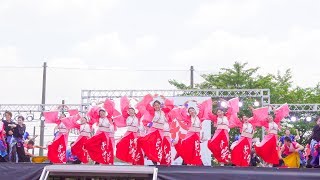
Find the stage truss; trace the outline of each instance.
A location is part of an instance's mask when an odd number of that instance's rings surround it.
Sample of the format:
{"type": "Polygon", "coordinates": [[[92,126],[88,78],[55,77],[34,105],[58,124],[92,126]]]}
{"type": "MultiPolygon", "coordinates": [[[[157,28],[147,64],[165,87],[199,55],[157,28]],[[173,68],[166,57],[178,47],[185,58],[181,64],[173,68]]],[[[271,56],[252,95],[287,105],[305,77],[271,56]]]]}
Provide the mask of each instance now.
{"type": "MultiPolygon", "coordinates": [[[[320,104],[288,104],[289,108],[291,112],[300,113],[298,112],[305,113],[314,113],[319,112],[320,114],[320,104]]],[[[270,104],[276,108],[280,107],[282,105],[280,104],[270,104]]]]}
{"type": "Polygon", "coordinates": [[[64,104],[66,105],[58,104],[44,104],[46,105],[38,104],[0,104],[0,112],[11,111],[9,112],[17,113],[15,112],[22,113],[34,113],[46,111],[56,110],[67,111],[68,107],[70,109],[77,109],[81,111],[82,111],[81,107],[83,107],[79,104],[64,104]]]}
{"type": "Polygon", "coordinates": [[[244,98],[255,98],[260,101],[262,105],[266,105],[270,104],[270,89],[209,89],[207,90],[82,90],[81,97],[81,102],[84,109],[90,105],[93,101],[100,101],[106,98],[119,98],[124,96],[133,97],[142,97],[148,94],[157,94],[162,95],[166,97],[176,97],[180,96],[191,97],[202,97],[231,98],[235,97],[244,98]]]}

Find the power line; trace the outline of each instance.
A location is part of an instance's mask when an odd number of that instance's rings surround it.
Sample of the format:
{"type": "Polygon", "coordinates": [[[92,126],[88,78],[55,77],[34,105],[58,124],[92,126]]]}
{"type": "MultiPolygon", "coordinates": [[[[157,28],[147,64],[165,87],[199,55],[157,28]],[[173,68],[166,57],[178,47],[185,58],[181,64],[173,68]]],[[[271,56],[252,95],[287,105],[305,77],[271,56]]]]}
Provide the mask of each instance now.
{"type": "MultiPolygon", "coordinates": [[[[137,69],[125,67],[112,67],[108,68],[102,67],[64,67],[52,66],[48,66],[48,69],[67,70],[84,70],[109,71],[151,71],[168,72],[173,71],[180,72],[178,71],[185,72],[185,71],[188,72],[191,70],[187,69],[163,69],[159,68],[141,69],[137,69]]],[[[0,66],[0,69],[40,69],[43,67],[39,66],[0,66]]],[[[214,73],[217,71],[215,70],[206,70],[200,69],[202,70],[194,70],[197,71],[199,73],[214,73]]]]}
{"type": "Polygon", "coordinates": [[[40,69],[43,67],[39,66],[0,66],[0,69],[40,69]]]}
{"type": "Polygon", "coordinates": [[[85,68],[81,68],[63,67],[48,67],[48,69],[66,70],[86,70],[103,71],[132,71],[139,72],[137,71],[148,72],[167,72],[187,72],[190,70],[182,69],[143,69],[125,68],[97,68],[91,67],[85,68]]]}

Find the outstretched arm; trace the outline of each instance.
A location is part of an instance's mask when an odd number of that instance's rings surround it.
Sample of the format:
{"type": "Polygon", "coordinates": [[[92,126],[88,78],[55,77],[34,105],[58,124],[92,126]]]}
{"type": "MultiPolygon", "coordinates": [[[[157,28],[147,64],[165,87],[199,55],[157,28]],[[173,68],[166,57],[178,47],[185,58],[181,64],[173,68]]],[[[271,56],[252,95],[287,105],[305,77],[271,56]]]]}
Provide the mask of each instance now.
{"type": "Polygon", "coordinates": [[[300,138],[299,132],[297,128],[296,131],[296,133],[295,140],[299,140],[300,138]]]}
{"type": "Polygon", "coordinates": [[[297,143],[296,146],[295,152],[298,152],[303,150],[305,148],[303,146],[297,143]]]}

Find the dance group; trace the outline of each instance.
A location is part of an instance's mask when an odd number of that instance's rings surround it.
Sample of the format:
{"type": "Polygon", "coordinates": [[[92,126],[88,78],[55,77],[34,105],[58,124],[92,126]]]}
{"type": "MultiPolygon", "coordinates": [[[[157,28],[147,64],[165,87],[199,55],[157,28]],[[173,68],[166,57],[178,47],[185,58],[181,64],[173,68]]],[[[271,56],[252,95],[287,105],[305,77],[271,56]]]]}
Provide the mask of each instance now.
{"type": "MultiPolygon", "coordinates": [[[[198,104],[193,107],[191,101],[187,101],[183,106],[175,106],[173,101],[161,96],[148,94],[134,107],[130,107],[130,100],[126,97],[120,98],[120,112],[115,108],[115,104],[111,99],[106,99],[102,106],[92,106],[85,116],[81,116],[77,110],[69,110],[70,117],[66,117],[63,113],[59,115],[59,111],[52,111],[44,113],[46,123],[56,123],[58,126],[58,131],[53,142],[48,147],[48,158],[53,163],[65,163],[68,138],[68,134],[71,129],[77,128],[80,132],[78,139],[71,145],[71,152],[83,163],[89,163],[89,158],[98,164],[113,165],[115,157],[127,163],[134,165],[144,165],[144,158],[146,157],[154,163],[169,166],[172,160],[179,157],[183,158],[183,164],[190,165],[199,166],[203,165],[201,158],[200,147],[200,143],[206,141],[202,132],[202,121],[209,120],[213,122],[216,129],[212,138],[208,141],[207,146],[212,153],[214,158],[222,165],[229,163],[238,166],[249,166],[251,155],[253,135],[256,127],[265,127],[267,132],[261,143],[253,145],[256,153],[264,161],[269,164],[276,165],[280,163],[282,158],[286,165],[295,164],[289,161],[297,158],[297,153],[303,147],[287,138],[284,139],[285,143],[280,149],[278,146],[278,133],[280,126],[280,121],[285,117],[289,115],[289,106],[285,104],[277,109],[273,109],[274,115],[269,114],[269,107],[264,107],[256,109],[251,108],[252,116],[242,114],[239,118],[239,99],[236,98],[226,101],[228,108],[218,108],[215,114],[212,110],[213,103],[211,98],[199,103],[193,100],[193,104],[198,104]],[[240,128],[241,137],[229,147],[229,132],[231,128],[240,128]],[[114,134],[120,127],[127,127],[127,131],[116,144],[114,134]],[[180,126],[187,130],[187,134],[183,135],[175,130],[173,124],[178,123],[180,126]],[[171,148],[175,148],[177,153],[176,157],[171,157],[171,148]],[[97,130],[92,137],[92,127],[95,123],[97,130]],[[179,134],[177,137],[175,133],[179,134]]],[[[319,139],[314,139],[314,143],[319,143],[319,139]]]]}

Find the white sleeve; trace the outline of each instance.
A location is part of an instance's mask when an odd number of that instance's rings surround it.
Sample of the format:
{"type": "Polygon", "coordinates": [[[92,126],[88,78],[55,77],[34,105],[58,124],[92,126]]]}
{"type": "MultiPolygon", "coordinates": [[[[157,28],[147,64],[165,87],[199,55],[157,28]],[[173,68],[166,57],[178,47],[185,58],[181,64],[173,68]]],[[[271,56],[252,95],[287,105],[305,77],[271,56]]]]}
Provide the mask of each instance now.
{"type": "Polygon", "coordinates": [[[101,126],[102,124],[102,119],[100,118],[99,117],[98,126],[101,126]]]}
{"type": "Polygon", "coordinates": [[[110,124],[110,131],[113,132],[114,132],[114,125],[110,124]]]}
{"type": "Polygon", "coordinates": [[[129,118],[129,116],[126,121],[126,125],[128,126],[132,124],[133,122],[133,118],[129,118]]]}

